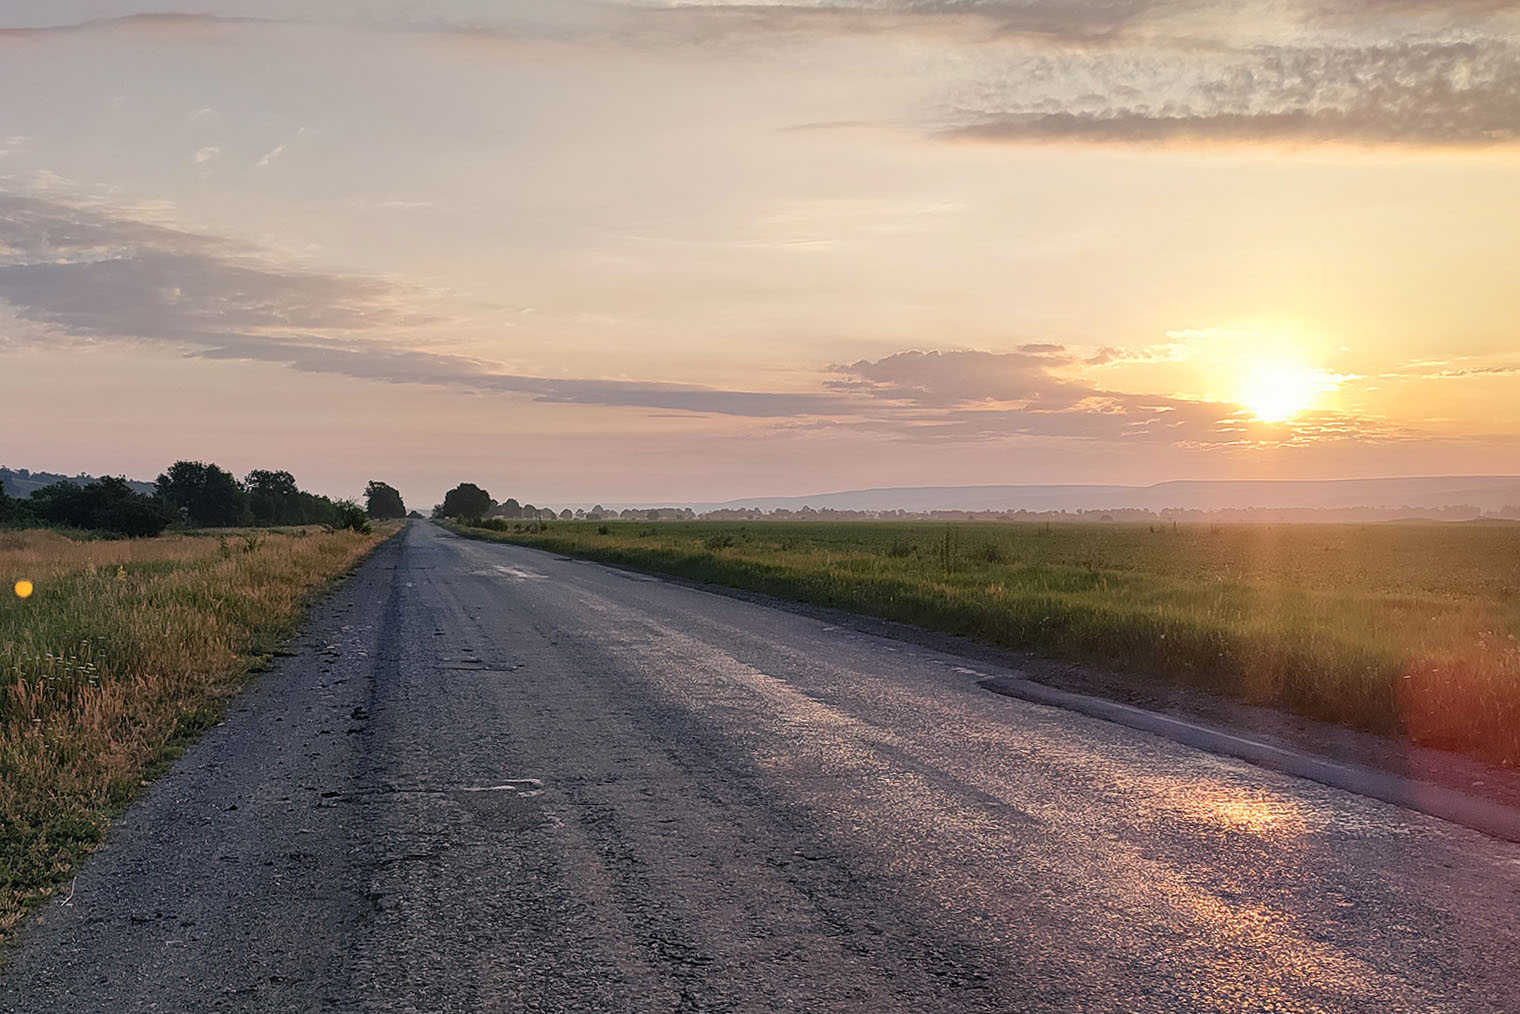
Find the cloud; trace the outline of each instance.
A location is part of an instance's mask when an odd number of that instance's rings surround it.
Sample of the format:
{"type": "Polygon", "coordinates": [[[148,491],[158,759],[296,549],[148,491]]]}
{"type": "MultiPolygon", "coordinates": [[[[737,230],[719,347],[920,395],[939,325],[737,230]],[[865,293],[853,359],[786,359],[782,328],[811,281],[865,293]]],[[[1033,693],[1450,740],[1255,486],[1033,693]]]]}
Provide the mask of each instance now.
{"type": "Polygon", "coordinates": [[[1310,19],[1341,20],[1356,18],[1384,19],[1400,15],[1437,15],[1445,17],[1468,17],[1520,12],[1520,0],[1318,0],[1306,0],[1307,15],[1310,19]]]}
{"type": "Polygon", "coordinates": [[[674,3],[646,8],[663,14],[667,30],[678,29],[679,35],[759,33],[949,33],[972,42],[1024,37],[1069,42],[1108,40],[1153,12],[1176,6],[1167,0],[877,0],[860,2],[774,3],[674,3]]]}
{"type": "Polygon", "coordinates": [[[1093,379],[1105,364],[1149,354],[1109,348],[1077,349],[1050,343],[1026,343],[1007,351],[917,349],[836,366],[816,390],[789,392],[736,390],[658,381],[522,375],[485,360],[429,350],[415,339],[417,331],[437,331],[447,320],[419,310],[429,295],[386,280],[353,277],[273,264],[265,252],[248,244],[129,219],[118,213],[47,199],[0,193],[0,301],[31,328],[13,331],[11,342],[82,341],[162,344],[201,359],[279,364],[303,372],[394,384],[421,384],[563,404],[609,406],[855,427],[913,440],[966,441],[1031,436],[1209,445],[1386,438],[1386,428],[1376,421],[1325,412],[1276,428],[1253,422],[1237,404],[1107,390],[1093,379]]]}
{"type": "Polygon", "coordinates": [[[734,390],[659,381],[535,376],[512,373],[489,361],[418,347],[417,330],[437,330],[447,321],[416,309],[428,303],[428,294],[394,283],[276,265],[258,247],[129,219],[118,213],[47,199],[0,193],[0,300],[33,329],[13,334],[11,341],[154,342],[202,359],[271,363],[306,372],[377,382],[432,385],[551,403],[622,407],[852,426],[915,440],[971,440],[1031,436],[1201,444],[1363,438],[1376,434],[1374,423],[1331,413],[1304,419],[1299,426],[1271,428],[1249,422],[1239,405],[1106,390],[1092,379],[1103,364],[1136,355],[1111,348],[1080,350],[1049,343],[1027,343],[1007,351],[917,350],[836,366],[817,390],[792,392],[734,390]]]}
{"type": "Polygon", "coordinates": [[[675,383],[525,376],[507,373],[484,361],[416,349],[397,336],[438,320],[410,308],[420,294],[390,282],[270,266],[253,246],[125,219],[95,209],[0,193],[0,296],[20,319],[52,329],[56,334],[97,341],[153,342],[181,348],[200,358],[277,363],[299,370],[374,381],[439,385],[481,392],[523,395],[542,402],[635,407],[749,417],[780,417],[842,409],[842,399],[832,394],[735,391],[675,383]]]}
{"type": "Polygon", "coordinates": [[[1045,407],[1068,407],[1094,392],[1078,383],[1056,376],[1054,371],[1078,361],[1059,345],[1026,344],[1014,352],[996,353],[981,351],[906,351],[875,361],[864,360],[833,368],[840,378],[828,382],[829,389],[868,395],[873,398],[912,403],[921,406],[946,407],[970,403],[1018,402],[1045,407]]]}
{"type": "MultiPolygon", "coordinates": [[[[212,257],[231,258],[253,254],[254,248],[236,241],[188,233],[133,219],[95,211],[90,208],[51,200],[0,192],[0,268],[38,262],[69,263],[127,257],[138,251],[168,251],[212,257]]],[[[70,184],[61,177],[45,173],[43,182],[49,186],[70,184]]]]}
{"type": "MultiPolygon", "coordinates": [[[[1423,381],[1479,378],[1520,374],[1520,365],[1489,365],[1487,366],[1459,367],[1423,372],[1397,372],[1380,374],[1378,379],[1410,379],[1423,381]]],[[[1427,364],[1431,365],[1446,365],[1444,364],[1427,364]]]]}
{"type": "Polygon", "coordinates": [[[257,17],[229,17],[197,13],[149,12],[106,18],[98,18],[72,23],[34,27],[0,27],[0,39],[43,41],[55,37],[101,33],[126,32],[156,35],[182,34],[211,27],[273,24],[277,22],[257,17]]]}
{"type": "Polygon", "coordinates": [[[1076,141],[1100,144],[1225,143],[1335,143],[1445,147],[1482,147],[1520,143],[1520,47],[1509,41],[1481,41],[1394,43],[1356,46],[1265,47],[1199,58],[1185,65],[1177,54],[1125,59],[1046,57],[1011,64],[983,82],[957,115],[964,121],[943,131],[945,137],[1000,142],[1076,141]],[[1051,82],[1046,93],[1030,86],[1029,81],[1051,82]],[[1087,90],[1083,95],[1069,94],[1077,81],[1087,90]]]}
{"type": "Polygon", "coordinates": [[[99,32],[175,35],[299,24],[311,29],[442,37],[487,45],[549,43],[643,50],[760,42],[760,52],[851,37],[884,37],[869,66],[924,83],[921,102],[846,123],[907,126],[937,138],[1010,144],[1075,143],[1102,145],[1348,145],[1474,148],[1520,144],[1520,50],[1517,0],[1288,0],[1241,6],[1224,0],[831,0],[758,3],[700,2],[625,3],[559,0],[516,4],[478,16],[419,15],[411,4],[373,5],[373,17],[360,19],[356,7],[332,6],[319,15],[291,5],[260,11],[262,18],[233,18],[199,14],[144,14],[53,28],[0,30],[0,35],[33,38],[99,32]],[[915,44],[893,45],[899,35],[915,44]]]}
{"type": "Polygon", "coordinates": [[[828,387],[886,403],[888,410],[872,414],[862,410],[857,426],[916,440],[971,441],[1017,436],[1150,442],[1194,446],[1249,445],[1288,446],[1332,440],[1396,439],[1408,434],[1376,419],[1335,412],[1308,413],[1289,424],[1261,423],[1238,404],[1105,390],[1085,376],[1088,368],[1112,361],[1118,350],[1104,349],[1093,355],[1050,344],[1026,344],[1010,352],[960,351],[909,351],[832,368],[838,376],[828,387]]]}

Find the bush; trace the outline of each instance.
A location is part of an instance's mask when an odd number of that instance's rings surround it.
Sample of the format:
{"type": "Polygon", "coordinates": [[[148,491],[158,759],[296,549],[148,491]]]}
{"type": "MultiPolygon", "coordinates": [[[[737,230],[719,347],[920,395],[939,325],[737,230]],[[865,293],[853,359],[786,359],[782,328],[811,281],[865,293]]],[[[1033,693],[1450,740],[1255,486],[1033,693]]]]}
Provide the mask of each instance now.
{"type": "Polygon", "coordinates": [[[0,525],[7,525],[24,524],[32,520],[32,514],[26,501],[11,497],[0,484],[0,525]]]}
{"type": "Polygon", "coordinates": [[[337,511],[337,519],[334,527],[340,529],[348,529],[363,534],[369,534],[371,530],[368,517],[365,510],[352,501],[344,500],[335,502],[335,507],[337,511]]]}
{"type": "Polygon", "coordinates": [[[163,500],[132,491],[124,478],[106,477],[84,486],[68,482],[55,483],[33,493],[30,504],[31,514],[44,523],[131,537],[148,537],[160,534],[176,519],[177,512],[163,500]]]}

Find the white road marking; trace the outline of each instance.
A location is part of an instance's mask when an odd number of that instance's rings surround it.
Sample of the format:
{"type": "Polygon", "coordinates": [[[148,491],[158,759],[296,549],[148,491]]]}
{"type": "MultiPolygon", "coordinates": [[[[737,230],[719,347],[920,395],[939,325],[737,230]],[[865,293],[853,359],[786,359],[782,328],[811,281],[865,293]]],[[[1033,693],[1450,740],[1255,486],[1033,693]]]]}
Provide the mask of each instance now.
{"type": "Polygon", "coordinates": [[[543,787],[541,780],[530,778],[508,780],[500,785],[484,786],[461,787],[457,791],[476,793],[481,792],[511,792],[524,798],[542,795],[543,787]]]}
{"type": "Polygon", "coordinates": [[[520,580],[542,580],[547,579],[549,575],[521,568],[503,565],[497,565],[493,568],[496,573],[520,580]]]}

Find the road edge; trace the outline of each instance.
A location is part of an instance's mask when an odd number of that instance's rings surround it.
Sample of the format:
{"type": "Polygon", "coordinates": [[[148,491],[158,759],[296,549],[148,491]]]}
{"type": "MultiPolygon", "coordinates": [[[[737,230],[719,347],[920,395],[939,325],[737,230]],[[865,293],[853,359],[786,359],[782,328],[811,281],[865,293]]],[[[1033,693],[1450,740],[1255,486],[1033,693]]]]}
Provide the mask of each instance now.
{"type": "MultiPolygon", "coordinates": [[[[445,524],[438,526],[457,538],[531,551],[566,560],[644,576],[816,619],[859,632],[998,666],[1021,674],[977,679],[979,688],[1002,696],[1067,710],[1150,734],[1191,747],[1371,798],[1468,828],[1500,840],[1520,844],[1520,807],[1436,782],[1273,742],[1256,731],[1226,722],[1210,724],[1195,717],[1179,717],[1103,696],[1064,689],[1026,673],[1026,669],[1066,664],[1034,654],[997,647],[964,637],[841,609],[790,600],[729,585],[700,581],[659,571],[576,556],[501,539],[482,538],[445,524]]],[[[1498,776],[1514,777],[1510,772],[1454,754],[1451,762],[1469,764],[1498,776]]]]}
{"type": "Polygon", "coordinates": [[[253,643],[238,653],[237,674],[228,677],[228,692],[208,695],[193,710],[180,713],[181,726],[143,765],[137,786],[123,799],[100,810],[105,822],[99,838],[59,881],[23,899],[18,920],[8,929],[0,931],[0,982],[7,971],[30,921],[38,911],[53,903],[66,881],[76,881],[80,871],[100,850],[109,847],[111,828],[149,792],[187,758],[211,729],[225,722],[234,702],[275,667],[276,659],[289,654],[289,647],[303,636],[315,610],[332,599],[346,582],[388,548],[396,545],[411,522],[407,519],[392,532],[379,538],[346,568],[305,589],[295,612],[267,647],[253,643]],[[197,716],[194,722],[184,724],[191,715],[197,716]]]}
{"type": "Polygon", "coordinates": [[[1495,801],[1390,772],[1337,761],[1107,699],[1069,692],[1027,678],[999,676],[977,679],[978,686],[993,693],[1031,703],[1059,708],[1153,735],[1200,750],[1245,761],[1254,765],[1381,801],[1459,825],[1505,841],[1520,843],[1520,810],[1495,801]]]}

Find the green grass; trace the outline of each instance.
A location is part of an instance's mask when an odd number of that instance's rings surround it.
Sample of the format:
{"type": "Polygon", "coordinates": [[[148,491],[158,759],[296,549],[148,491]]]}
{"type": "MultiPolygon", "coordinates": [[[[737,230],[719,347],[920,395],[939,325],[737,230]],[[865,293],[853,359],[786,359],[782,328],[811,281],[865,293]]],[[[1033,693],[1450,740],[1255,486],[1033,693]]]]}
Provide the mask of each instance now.
{"type": "Polygon", "coordinates": [[[391,524],[375,535],[315,530],[168,536],[143,540],[81,541],[48,531],[0,532],[0,940],[30,908],[67,880],[79,862],[99,843],[111,818],[206,729],[221,720],[226,702],[291,631],[314,596],[400,527],[391,524]],[[33,581],[35,593],[23,602],[11,592],[16,580],[33,581]]]}
{"type": "Polygon", "coordinates": [[[458,528],[473,537],[510,542],[882,617],[1057,657],[1099,663],[1138,679],[1181,682],[1248,701],[1510,764],[1520,760],[1520,524],[1243,525],[723,522],[556,522],[497,531],[458,528]]]}

